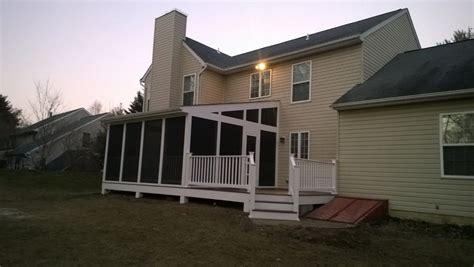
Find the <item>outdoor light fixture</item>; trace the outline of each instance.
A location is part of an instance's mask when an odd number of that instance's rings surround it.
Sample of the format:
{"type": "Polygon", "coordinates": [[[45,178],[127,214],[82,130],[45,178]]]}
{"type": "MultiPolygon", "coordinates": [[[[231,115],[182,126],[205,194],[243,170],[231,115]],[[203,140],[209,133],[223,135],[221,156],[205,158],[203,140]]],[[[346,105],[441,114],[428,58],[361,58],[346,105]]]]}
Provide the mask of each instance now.
{"type": "Polygon", "coordinates": [[[264,63],[260,63],[255,66],[256,69],[261,71],[264,70],[265,70],[266,66],[266,64],[264,63]]]}

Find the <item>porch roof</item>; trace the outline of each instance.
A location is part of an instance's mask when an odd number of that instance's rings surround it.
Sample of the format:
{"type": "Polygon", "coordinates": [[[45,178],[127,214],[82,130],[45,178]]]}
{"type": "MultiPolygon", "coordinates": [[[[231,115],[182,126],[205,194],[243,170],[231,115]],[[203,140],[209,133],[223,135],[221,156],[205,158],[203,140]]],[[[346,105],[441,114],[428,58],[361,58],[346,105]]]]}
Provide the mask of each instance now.
{"type": "Polygon", "coordinates": [[[266,108],[274,107],[278,107],[280,101],[256,101],[252,102],[234,102],[230,103],[208,104],[204,104],[188,106],[182,106],[179,108],[168,109],[153,111],[141,112],[123,115],[115,116],[111,116],[101,121],[106,124],[123,123],[123,122],[140,121],[147,119],[151,119],[172,117],[183,116],[194,111],[210,111],[214,112],[227,111],[239,109],[266,108]]]}
{"type": "Polygon", "coordinates": [[[101,121],[106,124],[111,124],[125,122],[136,121],[140,121],[145,119],[154,118],[174,117],[178,116],[187,114],[183,112],[179,107],[178,109],[174,108],[175,109],[167,109],[154,111],[140,112],[130,114],[114,116],[109,117],[101,121]]]}

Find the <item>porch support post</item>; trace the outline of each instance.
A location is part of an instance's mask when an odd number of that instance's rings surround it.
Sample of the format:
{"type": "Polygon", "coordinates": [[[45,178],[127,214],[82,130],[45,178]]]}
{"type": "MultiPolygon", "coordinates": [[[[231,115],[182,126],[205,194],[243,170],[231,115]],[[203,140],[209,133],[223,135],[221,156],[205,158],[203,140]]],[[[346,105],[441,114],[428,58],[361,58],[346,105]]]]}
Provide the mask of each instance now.
{"type": "Polygon", "coordinates": [[[137,177],[138,184],[139,183],[141,182],[141,172],[142,166],[143,148],[144,140],[145,125],[145,121],[142,121],[141,128],[140,146],[139,153],[138,174],[137,177]]]}
{"type": "Polygon", "coordinates": [[[119,177],[119,181],[122,182],[123,171],[124,157],[125,148],[126,132],[127,125],[125,122],[123,125],[123,134],[121,155],[120,170],[119,177]]]}
{"type": "Polygon", "coordinates": [[[139,192],[136,192],[135,194],[135,198],[138,198],[136,199],[141,198],[143,197],[143,193],[139,192]]]}
{"type": "Polygon", "coordinates": [[[110,129],[110,125],[107,125],[107,129],[106,142],[104,157],[103,174],[102,180],[105,181],[106,175],[107,160],[108,156],[109,138],[110,129]]]}
{"type": "Polygon", "coordinates": [[[190,159],[190,149],[192,120],[192,116],[189,114],[186,115],[185,124],[184,140],[183,151],[183,159],[182,172],[181,185],[186,186],[188,186],[189,173],[190,159]]]}
{"type": "Polygon", "coordinates": [[[164,144],[165,140],[166,122],[166,118],[163,118],[162,121],[161,139],[160,142],[160,159],[159,163],[158,180],[158,184],[161,184],[162,178],[162,170],[164,158],[163,159],[164,153],[164,144]]]}

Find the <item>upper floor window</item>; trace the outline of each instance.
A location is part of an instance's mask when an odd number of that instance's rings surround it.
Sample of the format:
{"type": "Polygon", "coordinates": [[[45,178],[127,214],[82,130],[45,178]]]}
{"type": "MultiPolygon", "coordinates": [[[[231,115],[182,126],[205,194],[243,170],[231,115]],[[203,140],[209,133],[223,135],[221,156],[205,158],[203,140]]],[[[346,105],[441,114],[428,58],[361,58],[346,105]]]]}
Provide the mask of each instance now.
{"type": "Polygon", "coordinates": [[[308,101],[310,100],[311,88],[311,61],[306,61],[308,62],[303,62],[292,65],[292,95],[291,101],[292,103],[308,101]]]}
{"type": "Polygon", "coordinates": [[[270,70],[267,70],[251,74],[250,91],[250,98],[258,98],[268,96],[270,96],[271,92],[271,72],[270,70]]]}
{"type": "Polygon", "coordinates": [[[187,106],[195,104],[194,103],[195,84],[196,76],[195,74],[190,74],[192,75],[188,75],[184,76],[183,81],[183,106],[187,106]]]}
{"type": "Polygon", "coordinates": [[[290,133],[290,153],[294,154],[296,158],[307,159],[309,158],[309,132],[304,131],[306,132],[294,132],[290,133]]]}
{"type": "Polygon", "coordinates": [[[442,176],[449,177],[474,178],[474,111],[469,112],[444,114],[441,115],[441,153],[442,157],[441,161],[442,167],[442,176]]]}

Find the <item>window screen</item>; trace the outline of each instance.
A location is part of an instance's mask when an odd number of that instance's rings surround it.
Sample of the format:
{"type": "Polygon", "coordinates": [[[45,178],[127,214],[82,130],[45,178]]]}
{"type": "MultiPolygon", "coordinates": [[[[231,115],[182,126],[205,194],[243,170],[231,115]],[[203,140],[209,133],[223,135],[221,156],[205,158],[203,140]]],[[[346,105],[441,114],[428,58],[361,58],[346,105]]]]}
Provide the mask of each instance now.
{"type": "Polygon", "coordinates": [[[142,161],[141,182],[148,183],[158,183],[158,177],[160,157],[161,142],[162,130],[162,120],[160,119],[158,120],[146,121],[145,126],[142,161]]]}
{"type": "Polygon", "coordinates": [[[137,182],[138,173],[138,169],[141,138],[141,130],[142,122],[137,122],[135,123],[127,123],[126,126],[125,144],[124,157],[123,168],[122,181],[131,182],[137,182]]]}
{"type": "Polygon", "coordinates": [[[107,156],[106,175],[106,180],[115,181],[119,181],[121,158],[122,147],[123,129],[123,124],[118,125],[111,125],[109,128],[109,136],[107,156]]]}

